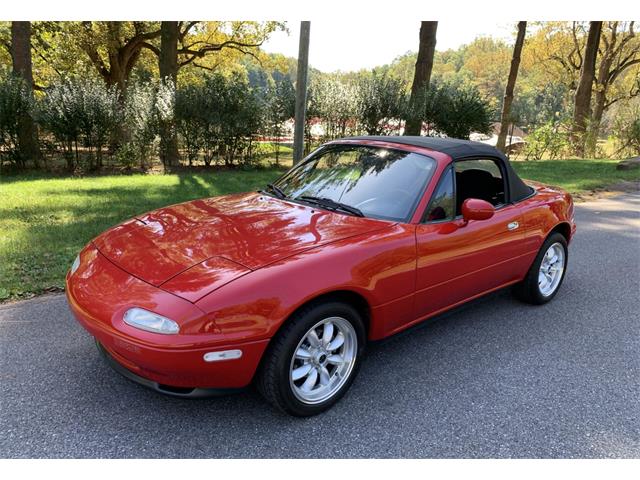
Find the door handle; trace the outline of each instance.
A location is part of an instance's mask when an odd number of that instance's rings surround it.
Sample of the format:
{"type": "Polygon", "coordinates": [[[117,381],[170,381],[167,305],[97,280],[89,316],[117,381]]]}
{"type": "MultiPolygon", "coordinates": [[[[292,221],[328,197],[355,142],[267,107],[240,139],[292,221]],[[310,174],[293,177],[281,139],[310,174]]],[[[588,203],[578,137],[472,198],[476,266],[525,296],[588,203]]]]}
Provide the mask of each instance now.
{"type": "Polygon", "coordinates": [[[519,227],[519,223],[516,221],[512,222],[507,225],[508,230],[514,230],[518,228],[519,227]]]}

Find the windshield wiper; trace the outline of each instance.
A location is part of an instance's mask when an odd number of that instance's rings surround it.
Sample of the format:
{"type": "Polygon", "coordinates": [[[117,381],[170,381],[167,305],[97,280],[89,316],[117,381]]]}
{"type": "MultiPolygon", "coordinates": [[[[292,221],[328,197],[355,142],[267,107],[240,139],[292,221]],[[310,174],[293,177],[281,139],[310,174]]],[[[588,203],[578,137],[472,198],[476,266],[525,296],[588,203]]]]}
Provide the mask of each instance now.
{"type": "Polygon", "coordinates": [[[331,210],[340,210],[351,214],[360,217],[364,217],[363,212],[357,208],[340,202],[337,202],[331,199],[304,195],[296,198],[301,200],[321,206],[331,210]]]}
{"type": "Polygon", "coordinates": [[[287,196],[283,190],[277,186],[271,183],[270,183],[266,185],[269,190],[276,194],[277,197],[282,199],[287,198],[287,196]]]}

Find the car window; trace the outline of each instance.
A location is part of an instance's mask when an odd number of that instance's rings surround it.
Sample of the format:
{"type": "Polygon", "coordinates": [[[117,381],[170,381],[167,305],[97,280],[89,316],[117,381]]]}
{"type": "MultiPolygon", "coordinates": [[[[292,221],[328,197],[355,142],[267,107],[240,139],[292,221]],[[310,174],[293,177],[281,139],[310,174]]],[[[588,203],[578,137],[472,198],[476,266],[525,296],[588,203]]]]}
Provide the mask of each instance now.
{"type": "Polygon", "coordinates": [[[499,206],[505,203],[505,184],[502,172],[497,162],[491,159],[475,159],[471,160],[455,161],[455,168],[456,210],[458,216],[461,214],[461,206],[465,199],[472,198],[476,198],[484,200],[495,206],[499,206]]]}
{"type": "Polygon", "coordinates": [[[424,221],[428,222],[435,221],[449,220],[455,218],[455,201],[454,192],[453,169],[449,168],[442,176],[438,185],[431,199],[425,215],[424,221]]]}
{"type": "Polygon", "coordinates": [[[326,198],[360,209],[366,216],[399,221],[407,221],[412,213],[435,169],[436,161],[427,156],[411,152],[386,148],[358,145],[338,145],[326,147],[289,172],[275,183],[287,196],[294,200],[307,196],[326,198]]]}

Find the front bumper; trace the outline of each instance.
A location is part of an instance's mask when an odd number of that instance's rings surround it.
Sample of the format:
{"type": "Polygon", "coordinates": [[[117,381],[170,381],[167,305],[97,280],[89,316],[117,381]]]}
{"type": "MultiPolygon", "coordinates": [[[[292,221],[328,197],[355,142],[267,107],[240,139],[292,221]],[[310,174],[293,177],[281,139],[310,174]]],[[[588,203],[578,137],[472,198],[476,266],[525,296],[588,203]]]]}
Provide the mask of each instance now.
{"type": "Polygon", "coordinates": [[[173,335],[165,335],[143,331],[125,324],[122,318],[124,312],[133,306],[139,306],[176,320],[182,325],[197,323],[206,315],[191,303],[128,274],[105,258],[94,247],[88,246],[81,254],[81,265],[73,275],[66,275],[66,293],[70,308],[77,320],[99,343],[114,367],[130,379],[161,392],[182,396],[199,396],[211,394],[211,390],[226,392],[246,387],[252,380],[268,341],[264,339],[252,341],[230,342],[213,325],[208,333],[189,333],[173,335]],[[236,349],[243,351],[241,358],[207,363],[204,358],[205,353],[236,349]]]}
{"type": "Polygon", "coordinates": [[[235,393],[243,390],[245,388],[205,388],[183,387],[178,387],[162,384],[140,376],[133,372],[117,361],[111,353],[97,340],[95,340],[96,345],[100,353],[108,364],[116,371],[128,379],[134,382],[156,391],[167,395],[185,398],[202,398],[225,395],[235,393]]]}

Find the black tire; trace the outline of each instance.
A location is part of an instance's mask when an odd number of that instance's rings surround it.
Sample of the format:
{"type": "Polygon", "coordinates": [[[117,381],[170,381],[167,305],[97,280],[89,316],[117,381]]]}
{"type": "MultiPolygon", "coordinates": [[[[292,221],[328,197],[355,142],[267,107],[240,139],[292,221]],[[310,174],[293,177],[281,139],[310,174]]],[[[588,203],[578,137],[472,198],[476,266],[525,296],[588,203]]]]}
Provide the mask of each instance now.
{"type": "Polygon", "coordinates": [[[537,305],[541,305],[546,303],[553,299],[561,287],[567,269],[568,261],[568,251],[566,238],[562,234],[555,232],[550,235],[546,239],[522,282],[515,286],[514,291],[517,298],[526,303],[537,305]],[[550,294],[546,296],[541,293],[538,281],[539,270],[544,256],[548,249],[555,243],[560,244],[564,250],[564,268],[559,282],[554,291],[550,294]]]}
{"type": "Polygon", "coordinates": [[[276,408],[290,415],[302,417],[311,416],[324,412],[339,400],[349,388],[357,374],[365,349],[366,338],[364,325],[361,317],[357,310],[349,304],[337,301],[327,301],[319,303],[313,303],[301,309],[292,316],[271,342],[265,354],[256,379],[256,387],[265,399],[276,408]],[[311,404],[306,403],[297,398],[290,381],[290,370],[294,353],[307,332],[319,322],[330,317],[340,317],[346,320],[353,326],[357,340],[355,360],[347,379],[331,397],[319,403],[311,404]]]}

